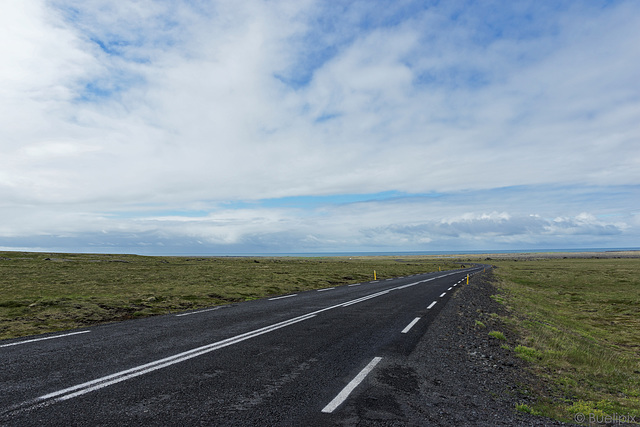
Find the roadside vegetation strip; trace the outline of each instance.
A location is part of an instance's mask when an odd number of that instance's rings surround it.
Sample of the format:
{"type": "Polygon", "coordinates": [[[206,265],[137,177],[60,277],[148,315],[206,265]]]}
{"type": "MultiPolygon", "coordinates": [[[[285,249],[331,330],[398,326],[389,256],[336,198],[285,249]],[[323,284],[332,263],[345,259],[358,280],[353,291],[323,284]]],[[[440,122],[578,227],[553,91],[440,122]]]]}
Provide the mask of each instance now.
{"type": "Polygon", "coordinates": [[[532,370],[551,384],[549,395],[538,395],[536,403],[525,408],[535,413],[566,421],[580,421],[581,417],[629,416],[640,420],[640,320],[640,259],[605,259],[551,258],[533,260],[521,259],[492,261],[498,268],[494,270],[497,277],[496,285],[500,293],[492,298],[505,306],[510,314],[503,320],[518,332],[521,338],[518,343],[506,343],[504,348],[512,348],[517,356],[529,362],[532,370]]]}
{"type": "Polygon", "coordinates": [[[379,279],[461,268],[454,260],[419,256],[399,257],[252,257],[168,257],[124,255],[0,252],[0,339],[4,339],[65,330],[101,323],[160,314],[176,313],[243,301],[357,283],[369,283],[375,270],[379,279]]]}

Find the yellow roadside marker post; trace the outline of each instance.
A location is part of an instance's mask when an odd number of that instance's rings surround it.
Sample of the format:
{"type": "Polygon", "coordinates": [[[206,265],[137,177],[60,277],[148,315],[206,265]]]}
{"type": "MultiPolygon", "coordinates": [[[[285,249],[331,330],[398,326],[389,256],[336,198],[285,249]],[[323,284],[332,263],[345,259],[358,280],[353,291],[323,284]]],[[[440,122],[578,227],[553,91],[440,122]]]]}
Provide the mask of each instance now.
{"type": "Polygon", "coordinates": [[[467,274],[466,284],[468,285],[469,283],[469,274],[467,274]]]}
{"type": "Polygon", "coordinates": [[[377,280],[376,272],[374,269],[374,281],[377,280]]]}

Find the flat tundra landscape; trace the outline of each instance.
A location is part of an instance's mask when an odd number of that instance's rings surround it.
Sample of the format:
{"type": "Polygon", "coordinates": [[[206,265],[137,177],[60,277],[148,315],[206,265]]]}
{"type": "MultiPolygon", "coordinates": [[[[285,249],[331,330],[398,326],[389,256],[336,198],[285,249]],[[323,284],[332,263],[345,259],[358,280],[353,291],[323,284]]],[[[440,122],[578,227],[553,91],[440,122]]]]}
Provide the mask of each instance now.
{"type": "Polygon", "coordinates": [[[545,425],[637,422],[640,418],[640,258],[639,252],[612,252],[491,254],[448,256],[295,258],[285,257],[146,257],[142,256],[5,252],[0,254],[0,354],[0,377],[5,388],[0,418],[6,425],[35,425],[50,413],[66,414],[78,423],[109,419],[105,425],[164,424],[193,424],[207,419],[218,424],[252,423],[261,420],[277,424],[318,422],[342,425],[545,425]],[[148,333],[158,356],[165,355],[201,385],[174,385],[157,396],[148,381],[168,386],[159,371],[166,365],[142,355],[101,355],[97,341],[114,340],[111,348],[127,348],[125,338],[140,342],[124,353],[142,353],[148,333]],[[39,363],[53,364],[49,357],[69,351],[65,339],[75,346],[67,361],[89,352],[101,368],[76,366],[77,373],[67,378],[64,360],[56,362],[57,380],[37,373],[39,363]],[[213,398],[202,390],[229,389],[228,398],[213,398]],[[254,365],[241,375],[233,366],[240,360],[254,365]],[[87,412],[65,412],[67,399],[76,400],[69,408],[87,407],[87,412]],[[201,393],[188,406],[178,394],[201,393]],[[302,399],[296,409],[285,403],[293,393],[302,399]],[[346,359],[336,368],[332,347],[346,359]],[[119,398],[109,397],[119,386],[128,391],[119,398]],[[134,375],[117,372],[140,363],[134,375]],[[92,401],[111,402],[96,409],[92,401]],[[75,395],[63,390],[74,385],[75,395]],[[256,371],[253,381],[246,373],[256,371]]]}

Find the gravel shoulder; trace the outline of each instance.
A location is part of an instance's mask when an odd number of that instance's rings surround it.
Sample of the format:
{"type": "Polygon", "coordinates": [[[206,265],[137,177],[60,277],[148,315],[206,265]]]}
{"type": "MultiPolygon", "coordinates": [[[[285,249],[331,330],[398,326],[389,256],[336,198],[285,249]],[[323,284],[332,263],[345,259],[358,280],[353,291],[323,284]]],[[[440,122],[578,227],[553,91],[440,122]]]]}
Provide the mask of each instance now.
{"type": "Polygon", "coordinates": [[[488,331],[499,330],[511,339],[509,330],[497,320],[490,317],[490,313],[504,314],[502,306],[490,297],[497,292],[490,281],[492,276],[489,272],[475,276],[468,285],[458,288],[408,357],[399,356],[384,359],[354,396],[345,403],[341,419],[344,425],[404,426],[443,425],[488,426],[554,426],[567,424],[517,411],[516,404],[532,404],[530,391],[544,386],[539,379],[527,371],[526,362],[514,356],[512,351],[500,347],[503,342],[489,336],[488,331]],[[481,320],[487,328],[476,326],[475,320],[481,320]]]}

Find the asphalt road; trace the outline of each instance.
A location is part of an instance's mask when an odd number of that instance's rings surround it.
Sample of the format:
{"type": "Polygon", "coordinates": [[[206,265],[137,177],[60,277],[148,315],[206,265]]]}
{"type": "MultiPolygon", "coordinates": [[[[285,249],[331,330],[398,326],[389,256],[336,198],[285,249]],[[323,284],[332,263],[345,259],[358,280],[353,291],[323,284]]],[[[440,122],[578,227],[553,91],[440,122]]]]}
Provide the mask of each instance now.
{"type": "Polygon", "coordinates": [[[328,425],[342,421],[340,409],[343,402],[357,395],[360,383],[388,357],[409,354],[427,329],[428,325],[458,286],[465,285],[467,275],[482,271],[482,266],[450,272],[437,272],[372,282],[361,283],[191,312],[97,326],[90,328],[0,342],[0,424],[10,426],[77,425],[328,425]]]}

